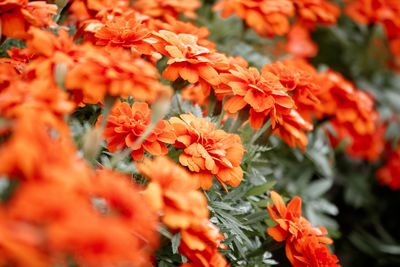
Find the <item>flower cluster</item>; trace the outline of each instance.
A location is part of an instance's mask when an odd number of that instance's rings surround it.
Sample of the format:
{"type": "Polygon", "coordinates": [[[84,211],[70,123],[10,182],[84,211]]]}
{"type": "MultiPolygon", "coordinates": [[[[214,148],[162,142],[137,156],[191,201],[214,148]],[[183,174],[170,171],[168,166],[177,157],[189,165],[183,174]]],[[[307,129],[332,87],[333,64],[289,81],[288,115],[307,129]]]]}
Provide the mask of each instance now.
{"type": "Polygon", "coordinates": [[[59,119],[48,112],[25,107],[25,112],[18,116],[12,129],[12,136],[0,147],[0,159],[3,163],[0,168],[1,180],[7,179],[8,183],[19,183],[17,187],[6,203],[2,204],[0,211],[1,216],[0,231],[3,237],[0,242],[2,248],[0,252],[1,264],[14,264],[18,266],[48,266],[67,263],[69,257],[82,266],[118,265],[128,262],[143,266],[148,266],[153,252],[158,247],[157,225],[156,214],[145,207],[145,200],[136,186],[129,182],[127,177],[105,170],[92,170],[79,156],[69,137],[61,135],[67,125],[60,125],[59,119]]]}
{"type": "MultiPolygon", "coordinates": [[[[237,259],[229,252],[223,255],[219,250],[238,249],[241,255],[246,235],[255,233],[252,222],[260,229],[267,223],[262,211],[237,229],[243,244],[220,218],[233,224],[240,220],[229,213],[217,213],[224,209],[236,215],[236,208],[222,201],[228,198],[248,202],[239,209],[257,211],[260,207],[256,201],[268,201],[265,185],[252,178],[262,173],[254,167],[252,157],[260,159],[269,149],[265,141],[271,134],[278,135],[271,143],[283,141],[300,158],[307,148],[307,133],[318,127],[325,130],[333,148],[344,146],[344,151],[353,158],[377,161],[384,151],[387,123],[380,118],[373,96],[356,88],[354,84],[332,70],[319,71],[304,59],[316,55],[318,47],[311,40],[310,33],[319,25],[334,25],[340,13],[339,7],[326,0],[221,0],[213,6],[225,17],[235,14],[260,35],[270,37],[287,35],[287,49],[297,57],[278,60],[257,68],[245,59],[221,53],[217,44],[207,39],[210,34],[209,28],[196,26],[193,21],[180,21],[180,16],[195,20],[202,2],[198,0],[90,0],[56,1],[56,5],[42,1],[0,0],[1,49],[14,45],[18,39],[25,44],[10,48],[0,64],[0,266],[154,266],[162,255],[159,251],[171,246],[174,255],[169,262],[185,267],[226,267],[237,259]],[[250,196],[255,187],[261,194],[256,197],[250,196]],[[213,178],[221,185],[213,186],[213,178]]],[[[286,242],[286,254],[293,266],[341,266],[326,244],[333,243],[324,227],[317,228],[301,215],[301,199],[297,196],[286,205],[275,191],[270,192],[274,206],[267,206],[269,217],[278,224],[266,231],[276,242],[286,242]]],[[[362,23],[380,23],[384,25],[393,51],[397,52],[400,12],[392,0],[381,0],[375,15],[363,1],[348,2],[346,12],[362,23]]],[[[398,180],[400,147],[387,153],[387,164],[377,172],[378,180],[394,189],[400,188],[398,180]]],[[[254,241],[261,246],[262,231],[254,241]]]]}

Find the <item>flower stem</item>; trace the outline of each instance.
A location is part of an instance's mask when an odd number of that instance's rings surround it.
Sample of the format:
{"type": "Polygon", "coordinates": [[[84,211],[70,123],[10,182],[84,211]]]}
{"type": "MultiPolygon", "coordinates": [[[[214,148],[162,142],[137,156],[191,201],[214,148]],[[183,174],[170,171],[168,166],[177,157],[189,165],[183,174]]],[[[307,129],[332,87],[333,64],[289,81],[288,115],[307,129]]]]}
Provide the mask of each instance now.
{"type": "Polygon", "coordinates": [[[262,127],[257,130],[256,131],[251,140],[250,144],[256,143],[255,142],[260,138],[263,134],[265,131],[267,135],[267,140],[272,133],[271,122],[271,120],[268,120],[262,127]]]}

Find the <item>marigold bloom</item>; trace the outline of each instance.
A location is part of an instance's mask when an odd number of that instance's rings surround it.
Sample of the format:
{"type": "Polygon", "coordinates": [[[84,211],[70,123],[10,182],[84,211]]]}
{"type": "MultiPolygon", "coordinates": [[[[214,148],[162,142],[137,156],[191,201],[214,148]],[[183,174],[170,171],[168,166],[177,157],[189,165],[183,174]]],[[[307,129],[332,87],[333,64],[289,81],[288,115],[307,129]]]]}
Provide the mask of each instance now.
{"type": "Polygon", "coordinates": [[[150,180],[143,194],[150,204],[152,208],[158,211],[163,211],[162,221],[169,227],[173,229],[186,229],[192,225],[196,225],[204,219],[208,219],[209,214],[206,197],[198,189],[198,182],[189,172],[165,157],[158,157],[154,160],[146,159],[141,163],[137,164],[141,174],[150,180]]]}
{"type": "Polygon", "coordinates": [[[286,50],[291,54],[297,57],[304,58],[311,58],[317,55],[318,51],[318,47],[316,43],[311,39],[311,35],[308,29],[300,23],[296,23],[291,26],[289,33],[288,31],[287,37],[286,50]]]}
{"type": "MultiPolygon", "coordinates": [[[[237,65],[236,65],[234,70],[230,70],[230,74],[221,74],[224,84],[228,85],[231,89],[230,93],[225,90],[224,95],[234,94],[225,104],[224,109],[231,113],[235,113],[244,108],[248,105],[250,108],[250,117],[249,119],[252,127],[256,129],[260,128],[264,122],[265,118],[271,117],[272,127],[275,128],[276,124],[282,122],[282,114],[289,114],[290,110],[295,107],[295,104],[291,97],[287,94],[287,90],[281,83],[278,77],[269,71],[259,72],[256,68],[252,67],[245,69],[237,65]]],[[[214,88],[216,92],[219,93],[218,88],[214,88]]]]}
{"type": "Polygon", "coordinates": [[[340,15],[340,8],[336,5],[326,0],[292,0],[296,8],[296,12],[299,20],[301,24],[308,26],[308,28],[313,29],[316,23],[327,25],[332,25],[337,23],[337,19],[340,15]]]}
{"type": "Polygon", "coordinates": [[[167,15],[174,16],[172,17],[178,18],[179,13],[183,14],[189,18],[196,18],[195,10],[199,8],[201,4],[199,0],[138,0],[134,2],[133,7],[140,12],[155,18],[162,18],[167,15]]]}
{"type": "Polygon", "coordinates": [[[398,145],[396,149],[391,149],[389,144],[389,150],[386,161],[386,164],[377,171],[376,174],[378,180],[380,184],[384,185],[388,185],[392,190],[396,190],[400,189],[400,145],[398,145]]]}
{"type": "Polygon", "coordinates": [[[132,57],[128,51],[118,50],[114,49],[111,51],[96,48],[87,45],[81,47],[85,54],[67,73],[65,80],[65,85],[66,89],[72,91],[77,102],[90,103],[94,104],[102,101],[106,95],[117,96],[124,98],[131,96],[136,100],[141,100],[151,102],[155,101],[158,97],[169,97],[172,93],[170,88],[163,85],[158,81],[159,75],[156,68],[150,63],[140,58],[132,57]]]}
{"type": "Polygon", "coordinates": [[[267,207],[270,216],[277,224],[276,226],[267,228],[268,233],[276,241],[281,242],[286,241],[286,253],[287,257],[293,266],[327,266],[338,267],[338,260],[336,256],[330,254],[329,249],[323,247],[334,242],[329,238],[323,236],[327,234],[327,230],[323,227],[314,228],[308,220],[301,216],[301,199],[298,197],[293,198],[286,206],[283,200],[279,194],[273,191],[270,192],[274,206],[272,208],[268,202],[267,207]],[[317,255],[324,256],[316,258],[317,255]]]}
{"type": "Polygon", "coordinates": [[[217,85],[221,82],[217,71],[229,68],[229,63],[224,54],[215,53],[209,49],[198,44],[198,39],[196,36],[187,34],[176,34],[165,30],[161,30],[158,32],[153,32],[154,38],[149,38],[148,40],[158,52],[169,57],[167,62],[168,66],[163,72],[163,78],[174,81],[179,77],[191,83],[196,83],[203,80],[211,85],[217,85]]]}
{"type": "Polygon", "coordinates": [[[68,10],[71,13],[68,17],[68,22],[77,24],[79,29],[79,24],[90,19],[101,18],[107,18],[112,17],[117,14],[120,14],[128,10],[130,5],[130,0],[72,0],[68,10]]]}
{"type": "Polygon", "coordinates": [[[27,31],[31,25],[38,28],[47,27],[55,28],[58,25],[51,19],[51,15],[57,14],[57,5],[52,4],[48,4],[44,1],[14,0],[6,0],[0,2],[0,20],[1,34],[8,37],[15,38],[20,38],[24,39],[28,37],[27,31]]]}
{"type": "Polygon", "coordinates": [[[20,112],[16,118],[12,130],[12,135],[0,148],[0,159],[3,164],[0,165],[0,174],[7,174],[10,178],[15,177],[24,180],[46,180],[63,179],[63,172],[62,168],[57,168],[48,169],[48,165],[51,164],[65,167],[66,165],[70,165],[69,170],[74,170],[78,173],[84,174],[86,169],[81,164],[77,164],[78,158],[73,145],[68,141],[70,137],[68,125],[58,117],[50,112],[27,107],[20,112]]]}
{"type": "Polygon", "coordinates": [[[212,185],[213,175],[227,191],[224,183],[228,184],[234,187],[238,186],[243,176],[243,172],[240,166],[241,161],[245,150],[241,143],[240,137],[235,134],[229,134],[222,130],[216,130],[214,124],[203,118],[197,118],[191,114],[182,114],[180,118],[174,117],[169,120],[174,128],[177,138],[174,146],[185,149],[178,159],[182,165],[188,167],[190,171],[200,174],[200,186],[205,189],[209,189],[212,185]]]}
{"type": "Polygon", "coordinates": [[[227,260],[225,259],[223,255],[218,252],[217,248],[226,249],[226,246],[220,242],[225,239],[225,236],[221,234],[216,226],[208,220],[202,220],[200,223],[189,228],[181,231],[181,242],[178,250],[191,261],[186,265],[185,264],[181,266],[190,266],[193,264],[193,266],[218,267],[224,267],[228,266],[227,260]]]}
{"type": "Polygon", "coordinates": [[[281,83],[286,89],[288,91],[292,92],[294,101],[299,109],[299,105],[304,105],[318,103],[319,101],[316,96],[320,90],[319,86],[317,83],[317,73],[314,67],[303,60],[299,59],[286,59],[281,61],[277,61],[271,64],[267,64],[263,66],[261,72],[270,72],[276,75],[279,79],[281,83]]]}
{"type": "Polygon", "coordinates": [[[352,19],[361,24],[380,23],[385,23],[394,22],[393,24],[399,25],[400,19],[398,16],[400,13],[400,8],[397,0],[346,0],[345,3],[346,3],[345,10],[346,14],[350,16],[352,19]]]}
{"type": "Polygon", "coordinates": [[[195,26],[192,22],[186,22],[178,20],[171,16],[166,15],[165,18],[165,22],[160,20],[149,20],[149,28],[153,28],[153,30],[157,31],[161,30],[165,30],[179,34],[188,34],[196,36],[198,39],[197,44],[207,48],[211,51],[215,51],[216,44],[206,39],[210,33],[207,27],[204,26],[200,27],[195,26]]]}
{"type": "Polygon", "coordinates": [[[323,89],[323,94],[319,95],[319,99],[321,99],[322,111],[326,116],[335,116],[340,123],[350,123],[356,132],[362,135],[364,134],[371,133],[375,130],[375,122],[377,119],[377,113],[374,107],[374,101],[372,97],[365,92],[356,89],[353,84],[345,79],[340,74],[330,71],[321,75],[325,82],[324,83],[328,90],[323,89]]]}
{"type": "MultiPolygon", "coordinates": [[[[108,142],[107,147],[110,152],[114,152],[118,150],[122,150],[129,146],[132,149],[131,154],[134,160],[137,160],[143,157],[145,149],[149,153],[156,156],[168,154],[168,150],[165,143],[172,144],[175,142],[176,136],[173,128],[167,121],[163,120],[159,121],[149,136],[147,136],[143,142],[136,144],[135,143],[143,134],[150,125],[152,112],[149,108],[147,103],[134,102],[131,108],[127,102],[123,102],[115,105],[111,111],[107,120],[103,136],[108,142]]],[[[102,115],[100,115],[97,125],[102,119],[102,115]]]]}
{"type": "Polygon", "coordinates": [[[273,131],[273,133],[279,135],[289,146],[294,148],[297,144],[301,148],[304,153],[305,149],[308,142],[307,136],[305,134],[301,129],[308,131],[313,131],[313,125],[303,119],[299,113],[295,110],[291,110],[291,112],[287,115],[283,115],[283,123],[277,126],[273,131]]]}
{"type": "Polygon", "coordinates": [[[153,47],[148,43],[144,41],[151,33],[150,29],[148,29],[141,18],[141,15],[135,12],[128,12],[105,22],[98,20],[88,20],[83,23],[82,30],[85,36],[85,40],[90,41],[97,45],[115,47],[121,47],[130,48],[131,50],[139,55],[143,54],[150,55],[155,52],[154,51],[153,47]]]}
{"type": "Polygon", "coordinates": [[[229,0],[221,0],[214,5],[213,9],[216,11],[221,10],[222,17],[227,17],[235,14],[240,18],[244,20],[248,26],[254,29],[259,35],[264,36],[285,35],[289,30],[290,25],[288,18],[293,16],[295,10],[292,1],[288,0],[237,0],[233,1],[229,0]]]}
{"type": "Polygon", "coordinates": [[[374,132],[363,134],[359,134],[354,128],[352,124],[348,123],[341,123],[336,120],[338,119],[332,119],[329,124],[333,126],[334,133],[329,133],[330,144],[331,143],[333,147],[337,147],[341,142],[347,142],[345,149],[346,154],[353,158],[358,159],[365,159],[371,162],[373,162],[379,159],[385,147],[385,140],[384,136],[386,131],[386,125],[377,121],[374,132]]]}

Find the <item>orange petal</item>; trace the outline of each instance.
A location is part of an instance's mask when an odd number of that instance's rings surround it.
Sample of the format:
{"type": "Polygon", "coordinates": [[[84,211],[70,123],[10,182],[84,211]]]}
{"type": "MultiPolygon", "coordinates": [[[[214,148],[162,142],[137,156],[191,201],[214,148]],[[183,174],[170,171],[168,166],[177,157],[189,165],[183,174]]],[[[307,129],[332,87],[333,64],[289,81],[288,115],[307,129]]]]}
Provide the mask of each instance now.
{"type": "Polygon", "coordinates": [[[241,96],[232,96],[224,105],[224,109],[230,113],[235,113],[245,107],[247,104],[241,96]]]}
{"type": "Polygon", "coordinates": [[[271,227],[267,228],[267,232],[274,240],[278,242],[281,242],[287,239],[288,233],[282,229],[278,224],[277,226],[273,227],[271,227]]]}

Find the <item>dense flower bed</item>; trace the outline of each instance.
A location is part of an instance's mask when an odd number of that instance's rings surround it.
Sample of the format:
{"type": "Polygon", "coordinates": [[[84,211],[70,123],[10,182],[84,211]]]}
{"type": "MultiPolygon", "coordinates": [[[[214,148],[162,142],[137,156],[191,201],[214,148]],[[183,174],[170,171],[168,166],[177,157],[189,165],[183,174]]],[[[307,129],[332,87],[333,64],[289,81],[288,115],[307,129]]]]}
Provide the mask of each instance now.
{"type": "Polygon", "coordinates": [[[400,6],[396,0],[229,0],[211,1],[189,0],[69,0],[52,1],[0,0],[1,51],[0,70],[0,266],[272,266],[352,266],[360,253],[374,260],[389,254],[387,261],[376,260],[376,264],[398,264],[400,251],[396,238],[400,238],[392,224],[381,224],[381,220],[387,220],[386,208],[379,210],[373,200],[398,204],[400,183],[399,105],[400,91],[396,74],[400,65],[400,6]],[[354,210],[360,213],[364,222],[357,229],[352,218],[354,210]],[[367,229],[376,229],[376,234],[366,234],[367,229]]]}

